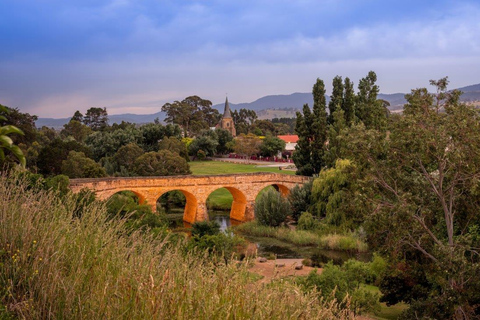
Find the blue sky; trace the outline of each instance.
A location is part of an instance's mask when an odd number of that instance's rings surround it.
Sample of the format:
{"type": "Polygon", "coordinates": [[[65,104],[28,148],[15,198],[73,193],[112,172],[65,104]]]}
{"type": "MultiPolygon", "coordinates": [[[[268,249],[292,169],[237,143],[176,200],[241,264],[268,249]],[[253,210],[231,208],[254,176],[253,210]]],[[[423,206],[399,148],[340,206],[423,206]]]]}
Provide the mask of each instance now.
{"type": "Polygon", "coordinates": [[[217,103],[223,102],[227,92],[232,103],[249,102],[268,94],[289,94],[295,92],[309,92],[317,77],[325,80],[329,91],[334,75],[348,76],[356,82],[371,70],[375,70],[382,93],[407,92],[413,88],[426,86],[429,80],[449,75],[451,88],[480,83],[480,1],[437,1],[323,0],[314,1],[260,0],[223,1],[139,0],[0,0],[0,44],[0,103],[43,117],[69,117],[77,110],[84,112],[91,107],[106,107],[110,114],[158,112],[163,104],[195,94],[217,103]]]}

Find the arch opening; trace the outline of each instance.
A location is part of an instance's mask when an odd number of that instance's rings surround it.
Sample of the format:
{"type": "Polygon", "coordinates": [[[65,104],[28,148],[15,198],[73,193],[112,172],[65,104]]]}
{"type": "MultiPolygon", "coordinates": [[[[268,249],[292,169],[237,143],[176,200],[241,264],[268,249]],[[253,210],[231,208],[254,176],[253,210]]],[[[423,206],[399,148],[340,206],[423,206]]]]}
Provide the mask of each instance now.
{"type": "Polygon", "coordinates": [[[256,202],[262,194],[268,190],[275,190],[280,193],[283,197],[287,197],[289,195],[290,191],[290,189],[284,185],[280,184],[272,184],[266,186],[259,191],[256,197],[256,202]]]}
{"type": "Polygon", "coordinates": [[[181,215],[183,221],[191,224],[195,222],[197,218],[197,214],[198,202],[195,196],[191,193],[187,191],[179,189],[175,189],[164,192],[157,197],[156,207],[158,212],[163,212],[168,215],[172,214],[172,219],[175,219],[174,215],[181,215]]]}
{"type": "Polygon", "coordinates": [[[225,187],[214,190],[208,197],[207,200],[207,209],[210,216],[214,215],[216,210],[229,211],[229,219],[234,220],[230,222],[234,224],[239,221],[245,221],[245,212],[247,204],[247,200],[245,194],[238,189],[231,187],[225,187]]]}

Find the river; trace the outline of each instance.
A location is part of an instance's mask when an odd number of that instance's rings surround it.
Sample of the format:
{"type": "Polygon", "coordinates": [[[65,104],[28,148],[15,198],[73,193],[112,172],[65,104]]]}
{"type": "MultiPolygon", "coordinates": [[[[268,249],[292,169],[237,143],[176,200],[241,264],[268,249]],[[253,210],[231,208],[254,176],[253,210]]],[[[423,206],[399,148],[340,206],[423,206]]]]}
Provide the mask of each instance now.
{"type": "MultiPolygon", "coordinates": [[[[298,246],[278,239],[262,237],[254,237],[242,234],[241,235],[244,239],[256,246],[257,250],[257,255],[267,257],[274,255],[278,258],[287,259],[287,258],[302,259],[310,259],[317,264],[325,263],[332,260],[334,264],[341,264],[345,261],[352,258],[362,261],[370,261],[371,257],[371,253],[352,253],[341,251],[320,249],[313,246],[298,246]]],[[[222,211],[214,211],[210,213],[210,219],[218,223],[223,232],[233,225],[238,225],[240,222],[230,219],[228,212],[222,211]]],[[[172,223],[172,227],[180,229],[189,228],[188,224],[183,223],[182,218],[183,214],[170,215],[169,219],[172,223]]]]}

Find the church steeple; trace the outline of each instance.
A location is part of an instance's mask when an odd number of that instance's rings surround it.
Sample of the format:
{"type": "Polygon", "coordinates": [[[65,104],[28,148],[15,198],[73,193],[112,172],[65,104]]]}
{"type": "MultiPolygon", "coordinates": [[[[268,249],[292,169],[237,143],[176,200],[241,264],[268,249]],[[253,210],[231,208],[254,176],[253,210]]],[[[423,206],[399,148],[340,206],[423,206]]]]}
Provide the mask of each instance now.
{"type": "Polygon", "coordinates": [[[226,97],[225,106],[224,111],[223,118],[232,118],[230,108],[229,106],[228,97],[226,97]]]}
{"type": "Polygon", "coordinates": [[[226,97],[225,104],[224,112],[222,118],[216,127],[224,129],[230,132],[234,138],[236,136],[236,132],[235,127],[232,116],[228,100],[228,97],[226,97]]]}

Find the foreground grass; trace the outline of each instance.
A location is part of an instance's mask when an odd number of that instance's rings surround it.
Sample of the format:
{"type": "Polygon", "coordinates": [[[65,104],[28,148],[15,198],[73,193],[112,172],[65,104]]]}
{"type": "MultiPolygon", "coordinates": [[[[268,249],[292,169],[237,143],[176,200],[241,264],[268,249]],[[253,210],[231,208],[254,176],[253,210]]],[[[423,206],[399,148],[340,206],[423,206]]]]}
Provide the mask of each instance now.
{"type": "Polygon", "coordinates": [[[237,164],[225,162],[217,161],[190,161],[189,164],[193,175],[209,175],[226,174],[243,173],[266,172],[271,172],[283,174],[295,174],[295,171],[287,170],[279,170],[278,167],[258,167],[252,164],[237,164]]]}
{"type": "Polygon", "coordinates": [[[221,264],[212,261],[204,254],[185,251],[181,240],[173,244],[166,238],[155,237],[144,233],[125,234],[124,221],[106,220],[106,210],[101,203],[93,203],[81,211],[81,218],[73,218],[77,204],[73,196],[62,200],[52,193],[28,190],[23,184],[0,176],[0,264],[0,305],[6,306],[8,314],[25,319],[45,319],[49,318],[66,319],[350,319],[355,317],[351,312],[338,309],[336,303],[327,303],[314,294],[304,294],[294,284],[284,283],[274,286],[265,286],[252,280],[245,266],[239,266],[235,263],[221,264]]]}
{"type": "Polygon", "coordinates": [[[268,237],[282,240],[301,246],[317,246],[323,249],[357,252],[364,252],[368,251],[367,245],[352,235],[341,235],[337,234],[321,235],[311,231],[298,230],[294,230],[283,227],[275,228],[261,225],[256,221],[250,221],[235,227],[235,230],[243,234],[259,237],[268,237]]]}

